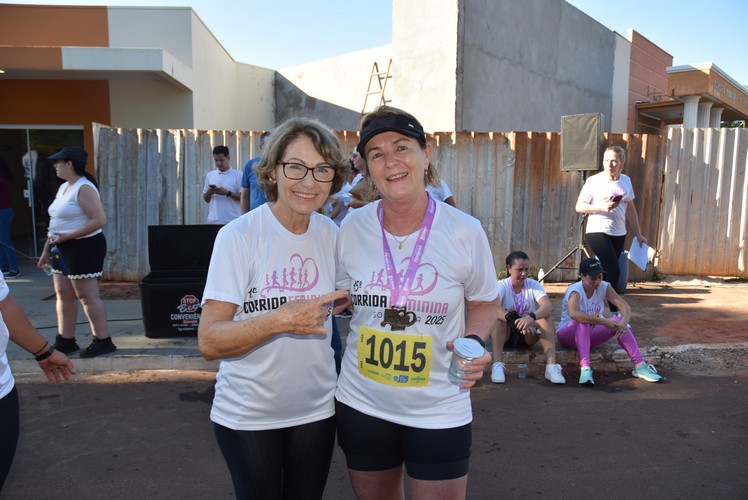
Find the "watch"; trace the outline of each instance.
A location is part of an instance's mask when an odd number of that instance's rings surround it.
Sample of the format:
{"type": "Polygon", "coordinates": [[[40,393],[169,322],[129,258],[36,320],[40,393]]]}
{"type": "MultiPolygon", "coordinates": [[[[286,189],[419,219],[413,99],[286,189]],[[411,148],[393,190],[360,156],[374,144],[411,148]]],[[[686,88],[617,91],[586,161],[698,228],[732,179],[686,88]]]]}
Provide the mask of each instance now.
{"type": "Polygon", "coordinates": [[[231,197],[232,194],[229,190],[226,195],[227,197],[231,197]]]}
{"type": "Polygon", "coordinates": [[[533,320],[537,320],[536,314],[533,312],[531,312],[527,315],[533,318],[533,320]]]}

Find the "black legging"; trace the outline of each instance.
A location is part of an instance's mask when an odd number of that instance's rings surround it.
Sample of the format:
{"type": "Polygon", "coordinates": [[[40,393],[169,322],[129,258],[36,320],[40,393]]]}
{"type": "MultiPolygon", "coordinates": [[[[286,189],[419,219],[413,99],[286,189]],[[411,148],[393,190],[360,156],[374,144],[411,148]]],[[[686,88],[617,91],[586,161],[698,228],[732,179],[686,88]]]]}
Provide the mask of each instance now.
{"type": "Polygon", "coordinates": [[[0,491],[2,491],[3,486],[11,467],[15,453],[19,436],[20,420],[19,399],[15,386],[7,395],[0,400],[0,491]]]}
{"type": "Polygon", "coordinates": [[[321,499],[324,492],[331,462],[335,436],[335,416],[324,420],[288,428],[260,431],[236,431],[214,423],[214,429],[217,441],[229,468],[237,500],[254,499],[321,499]]]}
{"type": "MultiPolygon", "coordinates": [[[[619,258],[624,249],[625,241],[626,236],[613,236],[603,233],[586,233],[586,240],[601,263],[606,275],[606,280],[613,286],[617,293],[623,293],[626,289],[619,289],[620,273],[619,258]]],[[[616,312],[618,309],[613,304],[609,304],[611,312],[616,312]]]]}

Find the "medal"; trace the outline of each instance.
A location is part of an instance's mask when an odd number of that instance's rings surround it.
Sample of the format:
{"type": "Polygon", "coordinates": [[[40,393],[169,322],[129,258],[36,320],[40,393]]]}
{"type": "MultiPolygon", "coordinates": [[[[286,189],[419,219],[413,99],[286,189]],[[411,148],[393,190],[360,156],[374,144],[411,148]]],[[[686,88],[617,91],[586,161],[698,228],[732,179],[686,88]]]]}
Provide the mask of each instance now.
{"type": "Polygon", "coordinates": [[[413,311],[409,312],[404,308],[387,308],[384,312],[384,318],[381,324],[382,328],[389,324],[393,331],[401,330],[405,330],[405,328],[414,324],[416,320],[416,315],[413,311]]]}

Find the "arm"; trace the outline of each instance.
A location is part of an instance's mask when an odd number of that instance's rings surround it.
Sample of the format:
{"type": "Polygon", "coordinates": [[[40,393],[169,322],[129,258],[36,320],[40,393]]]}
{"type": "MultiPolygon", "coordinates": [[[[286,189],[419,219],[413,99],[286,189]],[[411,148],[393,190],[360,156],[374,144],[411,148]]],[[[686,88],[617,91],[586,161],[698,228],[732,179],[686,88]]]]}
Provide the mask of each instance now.
{"type": "Polygon", "coordinates": [[[614,322],[617,331],[615,337],[619,338],[626,333],[630,319],[631,310],[629,305],[620,296],[614,289],[613,286],[608,286],[606,293],[606,299],[611,303],[618,307],[621,318],[619,322],[614,322]]]}
{"type": "Polygon", "coordinates": [[[236,304],[208,299],[203,307],[198,328],[198,342],[200,351],[205,359],[210,360],[243,356],[280,333],[323,335],[327,333],[324,323],[330,312],[325,305],[348,296],[348,291],[339,290],[314,299],[292,301],[271,312],[240,321],[233,320],[236,310],[236,304]]]}
{"type": "Polygon", "coordinates": [[[456,205],[453,197],[451,195],[444,200],[444,202],[453,207],[456,207],[456,205]]]}
{"type": "Polygon", "coordinates": [[[249,188],[242,187],[240,197],[240,205],[242,214],[246,214],[250,208],[250,192],[249,188]]]}
{"type": "Polygon", "coordinates": [[[87,216],[88,220],[84,225],[73,231],[68,233],[57,233],[53,243],[60,243],[78,238],[89,234],[103,227],[106,223],[106,218],[101,201],[98,195],[92,187],[88,185],[83,185],[78,192],[78,202],[83,212],[87,216]]]}
{"type": "MultiPolygon", "coordinates": [[[[32,355],[39,356],[45,353],[50,349],[49,345],[38,331],[32,325],[17,302],[12,297],[8,296],[0,302],[0,311],[9,331],[11,340],[32,355]]],[[[74,366],[64,353],[54,350],[50,355],[38,363],[50,382],[58,382],[69,379],[70,375],[75,373],[74,366]]]]}
{"type": "Polygon", "coordinates": [[[591,214],[610,211],[618,205],[618,203],[611,201],[605,202],[598,205],[594,205],[578,199],[576,204],[575,209],[577,213],[587,214],[591,214]]]}
{"type": "Polygon", "coordinates": [[[516,321],[516,326],[521,330],[526,333],[534,332],[535,327],[537,327],[537,319],[549,318],[552,315],[553,307],[551,302],[547,295],[538,299],[539,308],[535,312],[535,319],[530,316],[523,316],[516,321]]]}
{"type": "MultiPolygon", "coordinates": [[[[488,340],[496,321],[498,311],[500,307],[500,301],[498,297],[492,301],[486,302],[467,301],[467,309],[468,313],[465,332],[466,335],[476,335],[481,338],[484,343],[488,340]]],[[[487,363],[491,362],[491,354],[485,350],[482,357],[474,360],[471,364],[464,367],[465,373],[463,377],[465,381],[460,387],[464,389],[474,386],[476,382],[483,377],[484,368],[487,363]]],[[[453,342],[450,341],[446,343],[449,350],[453,349],[453,342]]]]}
{"type": "MultiPolygon", "coordinates": [[[[586,314],[580,310],[580,295],[574,291],[569,298],[568,305],[569,316],[575,321],[579,323],[583,323],[593,325],[601,324],[611,328],[616,328],[618,323],[608,318],[601,316],[599,317],[586,314]]],[[[608,286],[608,290],[612,289],[612,286],[608,286]]]]}
{"type": "Polygon", "coordinates": [[[633,202],[632,201],[627,204],[626,211],[626,218],[628,222],[631,227],[634,234],[640,242],[640,246],[648,241],[641,233],[640,227],[638,219],[638,214],[633,202]]]}

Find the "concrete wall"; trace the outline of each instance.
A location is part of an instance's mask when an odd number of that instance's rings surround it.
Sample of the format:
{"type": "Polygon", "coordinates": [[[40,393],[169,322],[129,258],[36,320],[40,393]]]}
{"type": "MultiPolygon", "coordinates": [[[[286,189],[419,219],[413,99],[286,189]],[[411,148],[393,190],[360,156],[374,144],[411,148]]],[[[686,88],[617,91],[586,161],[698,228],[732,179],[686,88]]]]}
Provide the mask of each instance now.
{"type": "Polygon", "coordinates": [[[393,1],[392,34],[394,74],[397,89],[391,104],[412,113],[422,124],[426,130],[431,132],[455,130],[457,103],[458,55],[458,28],[463,0],[408,0],[404,1],[393,1]]]}
{"type": "Polygon", "coordinates": [[[458,0],[465,7],[458,70],[462,77],[457,100],[463,104],[457,115],[456,131],[558,131],[562,115],[602,112],[606,118],[605,130],[609,130],[615,48],[615,34],[568,3],[555,0],[458,0]]]}
{"type": "MultiPolygon", "coordinates": [[[[300,65],[284,68],[277,71],[275,82],[276,120],[279,123],[292,116],[313,116],[336,130],[357,130],[360,114],[363,108],[373,66],[376,61],[379,71],[386,72],[389,60],[392,56],[391,46],[387,45],[300,65]]],[[[391,100],[395,95],[395,79],[391,78],[387,83],[385,97],[391,100]]],[[[367,111],[379,103],[379,96],[372,96],[367,103],[367,111]]],[[[378,82],[372,82],[374,88],[379,89],[378,82]]]]}
{"type": "Polygon", "coordinates": [[[629,113],[629,89],[631,58],[631,42],[619,34],[615,32],[615,49],[612,92],[612,111],[610,119],[611,128],[611,132],[616,133],[620,133],[633,132],[633,129],[629,129],[628,119],[629,113]]]}

